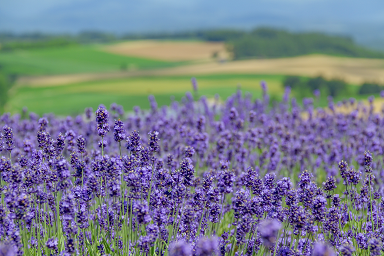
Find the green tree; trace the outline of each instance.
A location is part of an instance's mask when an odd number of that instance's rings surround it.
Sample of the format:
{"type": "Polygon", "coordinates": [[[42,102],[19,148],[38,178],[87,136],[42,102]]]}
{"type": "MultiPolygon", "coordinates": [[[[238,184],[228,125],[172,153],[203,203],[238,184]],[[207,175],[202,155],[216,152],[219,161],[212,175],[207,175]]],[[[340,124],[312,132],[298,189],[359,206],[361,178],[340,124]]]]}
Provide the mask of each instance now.
{"type": "Polygon", "coordinates": [[[368,94],[375,94],[380,93],[383,89],[384,91],[384,87],[379,85],[375,83],[371,83],[367,82],[363,84],[362,84],[359,89],[358,93],[361,95],[368,94]]]}
{"type": "Polygon", "coordinates": [[[348,94],[347,89],[347,85],[345,81],[338,79],[332,79],[334,80],[327,81],[327,87],[329,91],[329,94],[334,97],[337,96],[344,94],[348,94]]]}
{"type": "Polygon", "coordinates": [[[295,89],[299,87],[302,82],[300,77],[298,76],[288,76],[284,79],[283,84],[283,86],[284,88],[288,86],[289,87],[292,89],[295,89]]]}

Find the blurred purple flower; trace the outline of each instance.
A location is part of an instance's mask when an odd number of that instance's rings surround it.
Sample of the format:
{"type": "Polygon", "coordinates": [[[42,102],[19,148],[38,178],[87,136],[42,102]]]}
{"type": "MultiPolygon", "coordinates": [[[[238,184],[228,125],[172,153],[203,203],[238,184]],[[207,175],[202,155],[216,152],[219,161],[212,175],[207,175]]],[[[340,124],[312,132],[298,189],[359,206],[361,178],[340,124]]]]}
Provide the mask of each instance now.
{"type": "Polygon", "coordinates": [[[198,86],[197,81],[195,77],[192,77],[191,79],[192,87],[193,85],[193,90],[196,91],[198,90],[198,86]]]}
{"type": "Polygon", "coordinates": [[[281,227],[281,222],[276,219],[265,219],[267,220],[262,220],[259,224],[259,228],[258,228],[260,235],[264,245],[268,248],[273,248],[276,242],[278,233],[281,227]]]}
{"type": "Polygon", "coordinates": [[[173,241],[169,246],[169,256],[192,256],[192,249],[189,243],[188,243],[183,240],[173,241]]]}

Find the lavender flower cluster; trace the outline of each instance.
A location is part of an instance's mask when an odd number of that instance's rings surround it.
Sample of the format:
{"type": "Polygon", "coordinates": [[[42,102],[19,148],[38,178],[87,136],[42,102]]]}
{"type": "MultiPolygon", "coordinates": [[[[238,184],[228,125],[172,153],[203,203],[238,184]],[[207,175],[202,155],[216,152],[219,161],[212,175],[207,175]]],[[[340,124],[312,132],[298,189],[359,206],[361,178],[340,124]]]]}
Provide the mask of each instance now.
{"type": "Polygon", "coordinates": [[[204,96],[196,102],[189,92],[182,101],[160,108],[152,96],[150,112],[135,108],[133,113],[125,113],[120,105],[112,104],[109,110],[102,105],[94,112],[89,107],[82,116],[61,118],[48,113],[41,118],[32,112],[27,119],[7,114],[1,115],[0,162],[1,181],[0,228],[0,255],[145,255],[195,256],[212,255],[383,255],[384,227],[384,206],[383,193],[384,165],[383,156],[384,144],[383,115],[373,113],[372,101],[369,109],[352,101],[342,102],[350,111],[343,113],[337,111],[331,99],[328,108],[314,110],[314,101],[306,98],[302,107],[286,92],[282,101],[271,107],[266,84],[262,82],[263,98],[253,101],[251,95],[243,96],[240,90],[223,103],[216,101],[210,104],[204,96]]]}

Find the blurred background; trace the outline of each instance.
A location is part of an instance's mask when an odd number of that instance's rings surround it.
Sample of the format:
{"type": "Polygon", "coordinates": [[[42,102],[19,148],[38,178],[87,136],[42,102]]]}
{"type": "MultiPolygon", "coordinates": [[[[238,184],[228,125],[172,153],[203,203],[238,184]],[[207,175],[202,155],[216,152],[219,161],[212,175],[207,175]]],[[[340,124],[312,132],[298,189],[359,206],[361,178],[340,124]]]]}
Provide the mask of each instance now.
{"type": "Polygon", "coordinates": [[[239,1],[167,0],[143,0],[139,1],[103,0],[15,0],[0,2],[0,112],[20,113],[23,107],[40,115],[49,112],[61,115],[82,113],[86,107],[96,108],[101,103],[107,106],[115,102],[129,111],[135,106],[149,108],[148,95],[154,95],[159,106],[179,100],[195,86],[195,97],[205,96],[210,99],[216,97],[223,100],[240,89],[256,98],[261,95],[260,81],[266,81],[272,101],[281,99],[285,86],[290,86],[294,96],[301,100],[307,97],[316,97],[318,106],[326,105],[328,94],[336,100],[351,98],[363,100],[372,95],[379,98],[384,86],[384,1],[378,0],[361,1],[355,0],[243,0],[239,1]]]}

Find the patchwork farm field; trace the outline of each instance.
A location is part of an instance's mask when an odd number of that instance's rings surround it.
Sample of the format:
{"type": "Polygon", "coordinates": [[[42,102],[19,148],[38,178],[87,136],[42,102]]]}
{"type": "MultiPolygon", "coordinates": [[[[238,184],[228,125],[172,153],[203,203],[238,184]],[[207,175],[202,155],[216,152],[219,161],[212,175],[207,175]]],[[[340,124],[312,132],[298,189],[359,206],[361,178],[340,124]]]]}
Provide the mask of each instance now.
{"type": "Polygon", "coordinates": [[[208,60],[212,59],[213,54],[216,54],[220,58],[230,58],[229,54],[226,49],[225,44],[221,42],[210,42],[188,41],[166,41],[146,40],[144,41],[136,41],[126,42],[105,46],[102,49],[108,52],[125,56],[131,56],[167,61],[187,61],[208,60]]]}
{"type": "MultiPolygon", "coordinates": [[[[100,102],[107,106],[113,103],[117,103],[123,106],[126,111],[132,110],[136,106],[145,109],[149,109],[148,95],[154,95],[159,106],[168,105],[174,100],[180,101],[184,97],[186,92],[192,92],[190,76],[150,76],[148,77],[135,77],[129,78],[94,81],[51,86],[47,85],[35,86],[19,86],[11,90],[10,100],[6,106],[6,111],[13,113],[20,113],[23,107],[27,107],[29,111],[39,114],[47,113],[47,109],[51,112],[60,115],[74,115],[82,112],[86,107],[90,107],[96,108],[100,102]]],[[[196,76],[198,83],[198,93],[195,97],[205,96],[212,101],[218,95],[221,102],[241,88],[243,94],[251,93],[253,99],[261,97],[262,93],[260,86],[260,81],[265,81],[268,85],[268,91],[272,100],[280,101],[284,94],[283,87],[283,83],[284,75],[257,74],[253,75],[249,74],[218,74],[214,75],[204,75],[196,76]]],[[[380,112],[383,106],[384,100],[377,98],[374,102],[374,112],[380,112]]],[[[357,84],[348,84],[348,94],[355,95],[358,89],[357,84]]],[[[327,101],[326,97],[322,97],[315,104],[315,106],[327,106],[327,101]]],[[[355,99],[367,103],[368,101],[366,96],[356,96],[355,99]]],[[[335,98],[336,101],[345,99],[345,96],[335,98]]],[[[348,111],[350,110],[342,108],[338,111],[348,111]]],[[[296,92],[292,92],[294,96],[296,92]]]]}
{"type": "MultiPolygon", "coordinates": [[[[29,110],[39,114],[46,113],[48,108],[52,112],[60,115],[80,113],[88,106],[95,108],[101,103],[109,106],[111,103],[115,102],[123,106],[126,110],[130,110],[135,106],[139,106],[143,108],[149,108],[148,95],[154,95],[159,105],[165,105],[171,103],[171,97],[174,96],[176,100],[180,100],[186,92],[192,90],[190,76],[154,76],[150,77],[137,77],[122,79],[115,79],[77,83],[55,86],[18,86],[11,91],[10,99],[6,107],[7,110],[13,113],[18,112],[26,105],[29,110]]],[[[261,93],[260,84],[260,80],[265,80],[268,84],[270,94],[281,96],[281,84],[284,76],[276,75],[266,75],[220,74],[218,75],[205,75],[197,76],[199,91],[199,96],[204,95],[209,98],[213,98],[217,94],[221,99],[225,99],[236,91],[239,85],[244,93],[250,92],[255,97],[260,97],[261,93]]]]}
{"type": "MultiPolygon", "coordinates": [[[[188,91],[192,90],[190,80],[193,75],[198,79],[199,94],[212,98],[217,94],[223,100],[237,90],[239,83],[244,93],[251,92],[255,98],[261,94],[259,86],[261,80],[266,80],[272,98],[281,99],[283,92],[282,82],[285,75],[296,75],[306,77],[315,77],[321,75],[328,79],[341,78],[351,85],[349,91],[358,91],[354,86],[367,81],[384,82],[384,60],[328,56],[324,55],[310,55],[286,58],[245,60],[231,61],[223,43],[213,43],[193,41],[159,41],[150,40],[144,41],[124,42],[101,46],[78,46],[65,48],[10,52],[0,54],[0,64],[17,74],[21,74],[9,94],[10,98],[4,109],[13,113],[20,112],[24,106],[40,115],[49,111],[61,115],[81,113],[87,105],[95,108],[101,103],[108,105],[115,102],[127,109],[137,106],[148,108],[147,98],[150,93],[155,96],[159,105],[169,104],[173,95],[177,101],[188,91]],[[211,58],[214,52],[218,53],[218,59],[211,58]],[[216,61],[222,57],[228,61],[216,61]]],[[[325,97],[319,104],[327,105],[325,97]]]]}
{"type": "Polygon", "coordinates": [[[129,77],[150,76],[174,76],[187,75],[192,76],[199,75],[222,74],[268,74],[295,75],[313,77],[321,75],[328,79],[337,78],[343,79],[349,83],[358,84],[367,81],[372,81],[384,83],[384,60],[378,59],[366,59],[328,56],[324,55],[308,55],[296,57],[275,59],[264,59],[233,61],[223,63],[211,61],[211,62],[186,65],[177,65],[173,62],[174,67],[164,68],[158,68],[147,70],[143,70],[107,73],[95,73],[32,77],[23,77],[19,79],[18,84],[39,86],[40,85],[57,85],[78,82],[129,77]]]}
{"type": "Polygon", "coordinates": [[[107,72],[118,71],[122,69],[132,70],[165,67],[180,65],[177,62],[163,61],[145,58],[121,55],[109,53],[96,46],[75,46],[70,47],[47,49],[21,50],[9,52],[0,52],[0,64],[6,72],[11,73],[25,75],[30,75],[34,76],[39,75],[70,74],[79,73],[102,72],[107,72]]]}

